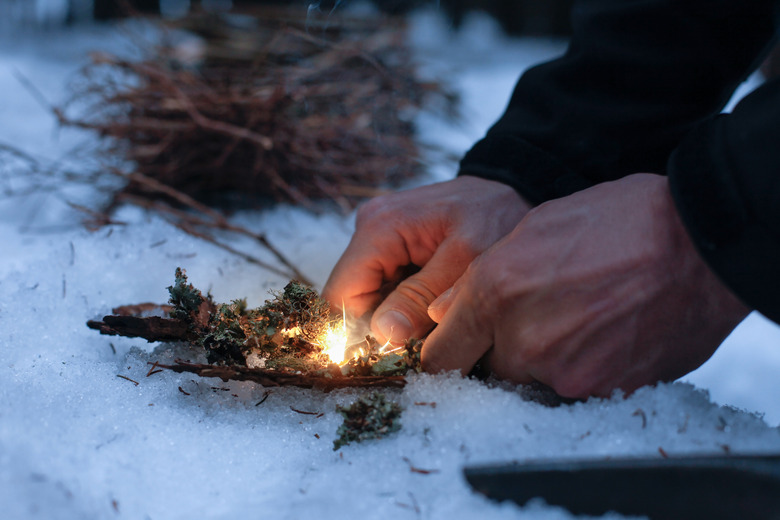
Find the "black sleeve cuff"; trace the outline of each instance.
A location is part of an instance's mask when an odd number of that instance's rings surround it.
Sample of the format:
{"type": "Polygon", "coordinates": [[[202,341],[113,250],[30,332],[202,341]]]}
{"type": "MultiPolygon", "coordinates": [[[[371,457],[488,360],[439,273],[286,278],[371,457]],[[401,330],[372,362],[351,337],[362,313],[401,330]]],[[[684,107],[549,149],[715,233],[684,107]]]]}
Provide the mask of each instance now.
{"type": "Polygon", "coordinates": [[[458,175],[469,175],[500,182],[511,186],[529,203],[535,206],[549,200],[562,197],[590,187],[594,184],[568,168],[555,157],[536,147],[523,139],[507,134],[494,134],[489,137],[477,142],[461,161],[458,175]]]}
{"type": "MultiPolygon", "coordinates": [[[[753,214],[740,178],[734,175],[734,159],[729,156],[727,120],[731,116],[721,115],[701,125],[687,137],[670,158],[668,173],[671,192],[683,223],[702,257],[728,288],[747,305],[780,324],[780,239],[774,231],[753,214]]],[[[747,172],[755,176],[762,172],[747,172]]],[[[765,193],[770,199],[775,194],[765,193]]]]}

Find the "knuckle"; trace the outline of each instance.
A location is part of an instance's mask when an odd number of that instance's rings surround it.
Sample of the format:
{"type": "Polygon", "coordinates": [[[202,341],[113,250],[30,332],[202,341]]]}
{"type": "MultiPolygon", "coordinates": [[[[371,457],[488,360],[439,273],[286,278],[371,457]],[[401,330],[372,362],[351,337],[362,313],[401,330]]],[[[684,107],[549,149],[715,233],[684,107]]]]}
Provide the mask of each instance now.
{"type": "Polygon", "coordinates": [[[511,277],[506,271],[506,266],[501,262],[491,258],[481,257],[471,264],[467,270],[474,286],[475,304],[483,308],[492,308],[501,309],[512,304],[513,296],[510,290],[511,277]]]}
{"type": "Polygon", "coordinates": [[[427,317],[427,309],[430,304],[439,295],[429,285],[427,281],[420,277],[411,277],[400,283],[397,289],[398,294],[411,303],[417,309],[422,309],[427,317]]]}
{"type": "Polygon", "coordinates": [[[376,198],[368,201],[359,206],[356,213],[356,227],[361,227],[375,218],[375,216],[379,210],[377,199],[376,198]]]}
{"type": "Polygon", "coordinates": [[[472,260],[480,255],[488,246],[479,243],[478,239],[469,236],[457,235],[451,235],[448,240],[452,249],[460,259],[468,260],[472,260]]]}
{"type": "Polygon", "coordinates": [[[397,204],[393,204],[393,199],[391,195],[383,195],[372,198],[358,207],[356,214],[356,223],[359,225],[374,222],[383,222],[389,217],[397,214],[398,210],[397,204]]]}
{"type": "Polygon", "coordinates": [[[500,299],[497,298],[496,289],[498,285],[490,268],[490,263],[478,258],[467,266],[459,282],[463,284],[462,292],[468,295],[472,300],[469,304],[469,307],[472,311],[476,320],[487,325],[492,322],[491,318],[495,316],[496,310],[500,308],[500,299]]]}

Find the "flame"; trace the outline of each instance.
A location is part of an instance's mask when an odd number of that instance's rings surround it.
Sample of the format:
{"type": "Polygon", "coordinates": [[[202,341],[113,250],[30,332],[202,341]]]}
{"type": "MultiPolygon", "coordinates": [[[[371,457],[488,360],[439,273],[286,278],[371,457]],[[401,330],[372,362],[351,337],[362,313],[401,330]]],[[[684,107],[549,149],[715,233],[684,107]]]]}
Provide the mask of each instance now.
{"type": "Polygon", "coordinates": [[[330,324],[317,343],[322,347],[322,351],[327,355],[331,362],[341,365],[346,361],[345,358],[348,338],[346,320],[346,311],[342,303],[342,307],[343,311],[342,320],[330,324]]]}
{"type": "Polygon", "coordinates": [[[322,347],[323,351],[333,363],[342,364],[344,361],[347,343],[347,332],[345,323],[343,321],[340,323],[331,324],[320,338],[318,344],[322,347]]]}

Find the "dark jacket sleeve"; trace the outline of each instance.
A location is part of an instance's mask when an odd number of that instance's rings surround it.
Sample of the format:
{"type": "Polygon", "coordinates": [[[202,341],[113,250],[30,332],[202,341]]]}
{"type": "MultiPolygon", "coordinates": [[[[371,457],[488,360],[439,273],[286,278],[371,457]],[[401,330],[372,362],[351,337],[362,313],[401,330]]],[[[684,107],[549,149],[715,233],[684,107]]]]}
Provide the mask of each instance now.
{"type": "Polygon", "coordinates": [[[668,166],[670,187],[678,210],[689,233],[704,259],[732,291],[746,303],[780,324],[780,78],[764,85],[741,101],[730,114],[719,115],[696,127],[673,153],[668,166]]]}
{"type": "Polygon", "coordinates": [[[716,117],[735,89],[759,63],[775,38],[780,10],[775,0],[593,0],[576,3],[572,13],[573,36],[567,52],[560,58],[528,70],[518,82],[504,115],[463,158],[459,172],[511,184],[532,205],[565,196],[593,185],[637,172],[669,173],[675,199],[686,226],[706,261],[744,302],[780,323],[780,266],[777,254],[780,247],[780,124],[777,85],[767,85],[749,97],[731,115],[716,117]],[[722,224],[739,213],[739,230],[728,231],[722,224]],[[760,227],[763,237],[752,236],[760,227]],[[739,235],[751,232],[750,240],[739,235]],[[742,255],[756,255],[745,261],[742,255]]]}

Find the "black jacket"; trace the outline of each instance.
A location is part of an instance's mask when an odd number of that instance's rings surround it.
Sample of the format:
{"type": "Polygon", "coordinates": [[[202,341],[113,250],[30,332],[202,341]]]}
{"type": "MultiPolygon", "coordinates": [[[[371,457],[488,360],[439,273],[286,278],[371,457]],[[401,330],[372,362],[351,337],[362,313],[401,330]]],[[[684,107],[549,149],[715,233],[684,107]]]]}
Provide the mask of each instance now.
{"type": "Polygon", "coordinates": [[[462,159],[460,173],[496,180],[511,185],[532,204],[562,197],[601,182],[640,172],[667,173],[678,210],[701,256],[740,299],[776,322],[780,322],[780,78],[767,82],[740,102],[729,115],[718,115],[735,89],[758,65],[775,40],[780,20],[780,0],[593,0],[576,3],[572,13],[574,35],[563,57],[530,69],[520,78],[504,115],[462,159]]]}

